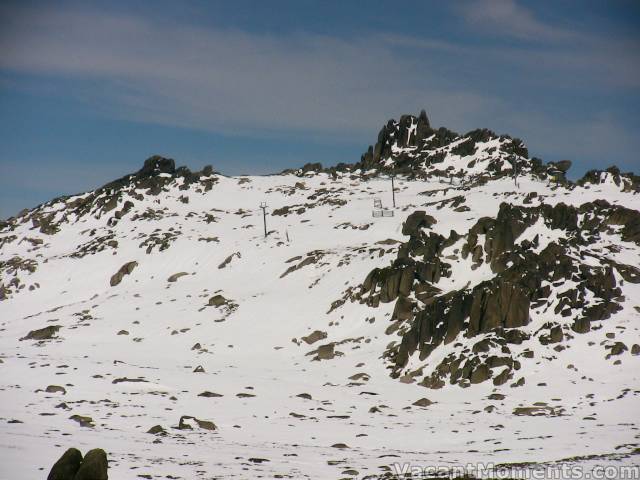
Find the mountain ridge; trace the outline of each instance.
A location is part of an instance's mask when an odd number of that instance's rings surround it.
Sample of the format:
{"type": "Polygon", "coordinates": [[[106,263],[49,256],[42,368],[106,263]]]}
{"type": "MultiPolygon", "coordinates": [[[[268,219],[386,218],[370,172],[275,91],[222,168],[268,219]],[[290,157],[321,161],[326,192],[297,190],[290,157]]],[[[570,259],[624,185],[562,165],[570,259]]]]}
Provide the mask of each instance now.
{"type": "Polygon", "coordinates": [[[359,163],[325,168],[316,164],[267,176],[224,176],[207,167],[195,173],[162,156],[150,157],[139,170],[89,192],[54,199],[0,224],[0,355],[3,433],[21,455],[36,459],[29,465],[0,449],[0,461],[16,479],[50,468],[65,448],[102,448],[108,454],[110,476],[155,475],[188,478],[271,476],[295,478],[401,478],[393,463],[445,465],[497,461],[514,467],[565,465],[591,470],[603,462],[626,466],[637,464],[640,334],[640,224],[638,177],[611,169],[591,172],[575,183],[564,177],[569,164],[542,164],[527,158],[524,143],[483,129],[460,135],[432,129],[426,113],[389,122],[359,163]]]}
{"type": "MultiPolygon", "coordinates": [[[[379,132],[376,144],[370,145],[359,161],[351,164],[343,163],[324,168],[321,163],[308,163],[299,168],[290,168],[283,170],[279,174],[295,173],[304,174],[310,171],[322,171],[332,174],[336,172],[355,172],[359,170],[365,175],[371,175],[373,169],[378,174],[400,174],[417,176],[436,175],[455,177],[470,175],[462,168],[455,169],[449,164],[446,169],[432,168],[428,171],[421,169],[424,164],[437,164],[442,162],[447,153],[460,154],[460,160],[475,153],[477,143],[486,143],[491,140],[500,140],[497,145],[489,148],[489,156],[496,151],[505,154],[498,166],[489,161],[485,172],[494,175],[514,175],[514,161],[519,170],[516,175],[528,170],[543,179],[551,178],[568,186],[594,184],[610,181],[636,192],[640,192],[640,177],[632,172],[622,172],[615,164],[602,170],[592,169],[574,182],[565,177],[572,164],[570,160],[545,163],[537,157],[529,158],[528,150],[523,141],[505,134],[499,135],[486,128],[475,129],[463,134],[459,134],[445,127],[432,128],[424,108],[418,116],[403,114],[399,120],[389,119],[379,132]]],[[[176,167],[174,159],[155,154],[147,158],[139,170],[107,183],[91,192],[122,186],[128,181],[139,181],[162,173],[184,178],[187,184],[195,182],[201,177],[208,177],[215,171],[211,165],[207,165],[201,170],[192,172],[187,166],[176,167]]],[[[0,221],[1,229],[11,220],[52,201],[80,195],[71,194],[58,197],[30,209],[24,209],[16,215],[0,221]]]]}

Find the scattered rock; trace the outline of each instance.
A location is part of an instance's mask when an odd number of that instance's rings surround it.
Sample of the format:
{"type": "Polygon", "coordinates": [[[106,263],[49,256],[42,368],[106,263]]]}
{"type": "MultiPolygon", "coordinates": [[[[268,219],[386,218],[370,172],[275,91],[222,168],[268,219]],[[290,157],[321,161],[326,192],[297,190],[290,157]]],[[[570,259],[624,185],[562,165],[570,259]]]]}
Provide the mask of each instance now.
{"type": "Polygon", "coordinates": [[[534,406],[530,407],[518,407],[513,410],[513,414],[519,416],[555,416],[559,413],[555,411],[555,409],[549,406],[534,406]]]}
{"type": "Polygon", "coordinates": [[[126,263],[111,277],[110,282],[111,287],[118,285],[122,280],[125,275],[129,275],[139,265],[135,260],[130,262],[126,263]]]}
{"type": "Polygon", "coordinates": [[[223,395],[216,393],[208,391],[205,391],[199,394],[198,395],[198,396],[208,398],[214,398],[223,397],[223,395]]]}
{"type": "Polygon", "coordinates": [[[194,427],[193,422],[198,427],[207,430],[213,431],[218,430],[216,426],[213,422],[205,420],[201,420],[195,417],[184,415],[180,417],[179,424],[177,428],[181,430],[192,430],[194,427]]]}
{"type": "Polygon", "coordinates": [[[433,404],[433,402],[426,398],[422,398],[412,403],[412,405],[420,407],[427,407],[433,404]]]}
{"type": "Polygon", "coordinates": [[[323,345],[319,346],[317,350],[309,353],[312,354],[316,354],[313,360],[329,360],[334,358],[338,355],[341,355],[341,353],[335,351],[335,344],[333,343],[323,345]]]}
{"type": "Polygon", "coordinates": [[[147,433],[156,435],[166,433],[166,430],[160,425],[155,425],[148,430],[147,433]]]}
{"type": "Polygon", "coordinates": [[[172,275],[168,277],[167,281],[172,283],[177,281],[179,278],[189,274],[186,272],[177,272],[179,273],[172,274],[172,275]]]}
{"type": "Polygon", "coordinates": [[[95,426],[92,418],[88,416],[83,416],[75,414],[68,418],[75,421],[79,423],[81,427],[87,427],[92,428],[95,426]]]}
{"type": "Polygon", "coordinates": [[[210,298],[207,305],[212,306],[219,307],[227,304],[228,300],[223,296],[219,294],[218,294],[211,297],[210,298]]]}
{"type": "Polygon", "coordinates": [[[134,378],[120,377],[122,378],[117,378],[112,381],[113,384],[123,383],[127,382],[130,383],[142,383],[149,382],[145,379],[141,378],[134,378]]]}
{"type": "Polygon", "coordinates": [[[327,338],[327,333],[322,331],[316,330],[310,334],[310,335],[302,337],[301,338],[304,342],[310,345],[320,340],[327,338]]]}
{"type": "Polygon", "coordinates": [[[56,385],[49,385],[45,390],[45,392],[50,393],[59,393],[66,394],[66,390],[64,387],[56,385]]]}
{"type": "Polygon", "coordinates": [[[232,261],[234,257],[241,258],[241,256],[240,252],[234,252],[234,253],[228,256],[218,267],[218,269],[223,269],[232,261]]]}
{"type": "Polygon", "coordinates": [[[30,331],[26,336],[19,340],[46,340],[54,338],[57,333],[62,327],[59,325],[52,325],[39,329],[30,331]]]}
{"type": "Polygon", "coordinates": [[[253,398],[257,395],[242,392],[237,394],[236,393],[236,397],[241,398],[253,398]]]}

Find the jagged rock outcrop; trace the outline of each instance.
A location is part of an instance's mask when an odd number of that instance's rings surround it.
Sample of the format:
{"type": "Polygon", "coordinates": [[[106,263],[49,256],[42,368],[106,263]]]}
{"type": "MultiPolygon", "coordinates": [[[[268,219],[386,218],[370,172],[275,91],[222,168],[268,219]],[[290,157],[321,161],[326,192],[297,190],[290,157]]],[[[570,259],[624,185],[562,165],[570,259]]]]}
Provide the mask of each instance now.
{"type": "Polygon", "coordinates": [[[476,129],[462,135],[443,127],[433,129],[424,109],[418,116],[410,115],[402,115],[398,121],[392,119],[380,130],[376,144],[368,148],[354,168],[366,171],[373,169],[383,172],[401,173],[413,176],[436,175],[445,176],[465,176],[464,171],[482,165],[485,174],[493,176],[512,175],[513,169],[534,171],[546,174],[548,169],[540,163],[533,163],[528,160],[528,151],[521,140],[504,135],[500,136],[487,129],[476,129]],[[455,160],[456,165],[445,162],[446,159],[455,160]],[[478,159],[471,157],[479,153],[478,159]]]}
{"type": "Polygon", "coordinates": [[[447,238],[430,231],[431,223],[423,221],[427,213],[418,210],[408,217],[402,230],[410,239],[400,246],[396,260],[390,267],[373,269],[363,282],[359,298],[370,305],[396,301],[392,319],[397,325],[390,331],[399,331],[401,342],[385,351],[394,376],[400,375],[412,355],[417,352],[422,361],[441,345],[451,343],[461,335],[468,338],[490,334],[492,345],[504,354],[496,360],[487,354],[486,344],[457,356],[449,356],[422,380],[424,385],[436,388],[443,386],[445,380],[463,385],[494,379],[494,383],[501,384],[512,378],[516,359],[511,356],[508,344],[520,344],[531,336],[517,329],[530,323],[532,309],[550,309],[569,322],[564,325],[549,323],[535,333],[542,344],[554,344],[564,340],[563,330],[579,333],[589,332],[592,322],[606,319],[622,308],[617,300],[622,295],[614,271],[629,282],[640,283],[640,271],[634,265],[625,265],[602,258],[599,264],[578,261],[585,247],[599,240],[601,235],[617,232],[623,240],[640,244],[640,212],[598,200],[575,208],[564,204],[523,207],[502,203],[496,218],[482,217],[462,237],[453,230],[447,238]],[[473,285],[446,292],[440,290],[437,285],[451,274],[451,261],[469,261],[474,269],[486,264],[493,277],[473,285]],[[540,225],[541,221],[547,230],[563,232],[556,239],[543,242],[539,234],[521,239],[528,230],[540,225]],[[462,247],[451,250],[461,239],[462,247]],[[495,368],[504,369],[498,374],[492,373],[495,368]]]}

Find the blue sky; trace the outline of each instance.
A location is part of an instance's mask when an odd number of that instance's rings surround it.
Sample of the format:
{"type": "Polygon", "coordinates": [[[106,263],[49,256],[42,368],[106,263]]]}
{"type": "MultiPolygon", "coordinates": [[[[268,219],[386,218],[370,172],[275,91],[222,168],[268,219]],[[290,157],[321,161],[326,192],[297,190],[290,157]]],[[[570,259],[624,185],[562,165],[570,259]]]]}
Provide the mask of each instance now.
{"type": "Polygon", "coordinates": [[[88,190],[139,168],[146,157],[160,153],[194,169],[209,163],[225,174],[268,173],[310,162],[356,162],[387,119],[426,108],[433,126],[443,125],[461,133],[481,126],[523,138],[533,154],[547,161],[568,158],[574,162],[573,176],[616,163],[624,170],[640,171],[640,3],[636,1],[552,1],[520,2],[513,0],[366,2],[257,1],[11,2],[0,3],[0,219],[56,196],[88,190]]]}

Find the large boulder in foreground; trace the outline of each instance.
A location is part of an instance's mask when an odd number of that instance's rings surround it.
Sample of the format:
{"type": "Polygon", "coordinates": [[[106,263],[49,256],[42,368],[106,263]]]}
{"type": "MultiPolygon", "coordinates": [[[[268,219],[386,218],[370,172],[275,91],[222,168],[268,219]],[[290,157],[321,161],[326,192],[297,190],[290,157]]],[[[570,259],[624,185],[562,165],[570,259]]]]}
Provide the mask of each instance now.
{"type": "Polygon", "coordinates": [[[108,480],[108,476],[107,471],[108,467],[107,456],[105,451],[101,449],[93,449],[87,452],[82,463],[73,480],[108,480]]]}
{"type": "Polygon", "coordinates": [[[75,476],[79,469],[83,459],[81,452],[75,448],[69,448],[53,466],[46,480],[74,480],[75,476]]]}
{"type": "Polygon", "coordinates": [[[102,449],[93,449],[87,452],[84,458],[79,450],[75,448],[69,448],[53,466],[46,480],[108,480],[108,464],[106,452],[102,449]]]}

